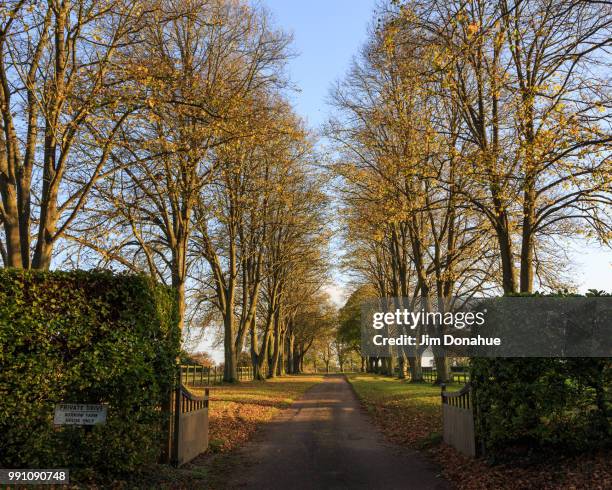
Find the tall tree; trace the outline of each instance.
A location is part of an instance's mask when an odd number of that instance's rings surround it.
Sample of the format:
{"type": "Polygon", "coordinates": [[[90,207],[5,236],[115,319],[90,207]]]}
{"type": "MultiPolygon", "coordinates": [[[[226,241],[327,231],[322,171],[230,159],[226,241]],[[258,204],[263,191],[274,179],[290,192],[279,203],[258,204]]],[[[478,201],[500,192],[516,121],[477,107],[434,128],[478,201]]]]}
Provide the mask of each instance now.
{"type": "Polygon", "coordinates": [[[129,76],[123,66],[122,50],[133,42],[135,33],[141,28],[147,5],[139,1],[111,0],[39,1],[11,0],[0,6],[0,218],[4,231],[4,239],[0,241],[0,254],[6,267],[49,269],[54,247],[64,235],[83,208],[94,184],[115,170],[110,158],[118,134],[133,108],[131,101],[125,97],[129,76]]]}
{"type": "Polygon", "coordinates": [[[217,153],[220,177],[210,189],[210,193],[202,193],[196,219],[196,232],[194,239],[197,254],[207,262],[211,274],[201,277],[212,286],[214,300],[224,321],[225,377],[228,381],[237,379],[235,371],[236,357],[242,350],[247,334],[254,331],[261,286],[265,276],[264,254],[268,253],[267,237],[274,229],[274,212],[279,208],[277,194],[283,199],[283,194],[278,192],[289,183],[287,174],[296,163],[295,156],[304,152],[301,146],[304,136],[295,118],[284,103],[280,102],[268,107],[268,113],[258,112],[257,117],[249,120],[248,128],[259,128],[252,137],[218,149],[217,153]]]}
{"type": "Polygon", "coordinates": [[[408,56],[418,49],[425,54],[421,59],[432,80],[439,77],[449,100],[462,119],[460,137],[467,145],[459,170],[475,185],[459,191],[490,223],[496,235],[500,255],[504,292],[531,291],[534,286],[534,270],[544,286],[547,280],[544,256],[551,248],[550,242],[578,233],[591,234],[604,243],[609,243],[610,221],[610,85],[605,73],[610,69],[608,51],[611,41],[610,6],[570,1],[488,1],[448,2],[426,1],[407,1],[391,15],[394,35],[389,42],[404,46],[408,56]]]}
{"type": "Polygon", "coordinates": [[[186,287],[190,268],[196,261],[189,257],[196,207],[200,212],[210,204],[201,201],[212,195],[211,188],[219,182],[227,182],[232,170],[222,166],[230,153],[255,137],[260,125],[249,126],[269,109],[263,104],[254,104],[255,98],[284,85],[281,71],[288,39],[284,34],[270,31],[264,12],[240,2],[194,0],[187,2],[163,2],[161,11],[150,13],[145,27],[139,34],[140,42],[126,54],[137,79],[139,91],[135,98],[142,103],[137,115],[121,133],[121,147],[115,157],[130,164],[113,179],[108,179],[97,186],[97,198],[82,226],[70,237],[97,251],[105,261],[115,261],[131,269],[144,270],[177,290],[182,325],[185,317],[186,287]]]}

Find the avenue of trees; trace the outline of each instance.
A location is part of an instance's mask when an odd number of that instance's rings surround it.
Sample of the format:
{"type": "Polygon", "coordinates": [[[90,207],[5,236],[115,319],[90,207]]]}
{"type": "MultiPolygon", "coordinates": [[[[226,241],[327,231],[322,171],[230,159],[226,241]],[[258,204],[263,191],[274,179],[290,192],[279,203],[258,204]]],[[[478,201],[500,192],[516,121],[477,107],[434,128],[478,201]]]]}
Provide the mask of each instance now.
{"type": "Polygon", "coordinates": [[[327,198],[321,190],[322,178],[314,164],[313,139],[286,100],[288,81],[283,68],[290,55],[290,37],[273,27],[265,10],[245,1],[221,0],[9,0],[0,6],[0,194],[1,257],[4,267],[46,270],[52,267],[111,268],[146,273],[175,290],[179,300],[181,327],[221,324],[224,332],[224,380],[235,381],[238,356],[248,347],[257,378],[262,378],[262,366],[269,365],[270,376],[300,370],[328,301],[321,290],[327,278],[325,210],[327,198]]]}
{"type": "MultiPolygon", "coordinates": [[[[390,0],[382,4],[367,45],[331,95],[334,113],[324,131],[334,148],[333,179],[320,170],[314,137],[293,110],[287,96],[291,86],[283,67],[291,56],[291,37],[275,28],[264,8],[247,0],[8,0],[0,4],[0,257],[4,268],[112,268],[147,274],[174,289],[178,298],[181,329],[220,326],[223,332],[224,379],[236,381],[238,358],[247,351],[256,378],[303,371],[305,362],[341,366],[360,355],[357,316],[360,302],[369,298],[400,298],[391,307],[453,308],[452,298],[497,293],[530,293],[537,289],[555,290],[567,286],[565,243],[578,235],[608,246],[612,237],[611,87],[612,7],[606,3],[577,0],[390,0]],[[324,190],[331,179],[338,189],[346,265],[360,287],[337,315],[324,289],[329,277],[330,197],[324,190]]],[[[407,364],[413,380],[421,380],[421,348],[412,348],[384,361],[384,369],[391,373],[397,359],[402,374],[407,364]]],[[[440,381],[445,381],[448,361],[441,352],[433,352],[440,381]]]]}
{"type": "MultiPolygon", "coordinates": [[[[334,166],[345,217],[346,266],[375,298],[406,298],[410,305],[387,305],[393,307],[452,308],[451,299],[491,293],[529,293],[539,289],[557,290],[568,284],[564,271],[566,240],[581,236],[609,246],[612,235],[612,199],[610,50],[612,46],[612,7],[605,3],[569,0],[411,0],[387,2],[365,48],[344,80],[331,92],[336,111],[326,130],[340,154],[334,166]]],[[[401,372],[407,359],[413,381],[422,379],[420,362],[423,351],[409,347],[399,357],[401,372]]],[[[433,350],[439,381],[447,381],[448,359],[433,350]]],[[[342,328],[351,337],[350,310],[360,298],[350,298],[342,328]]],[[[384,368],[392,373],[393,359],[384,360],[384,368]]]]}

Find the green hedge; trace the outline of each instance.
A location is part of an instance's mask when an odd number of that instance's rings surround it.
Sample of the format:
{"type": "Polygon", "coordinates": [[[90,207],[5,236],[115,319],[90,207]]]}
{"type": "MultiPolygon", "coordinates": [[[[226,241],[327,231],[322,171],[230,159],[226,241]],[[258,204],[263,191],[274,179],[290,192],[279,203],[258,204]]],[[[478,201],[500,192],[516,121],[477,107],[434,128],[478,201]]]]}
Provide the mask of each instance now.
{"type": "Polygon", "coordinates": [[[145,276],[116,274],[108,272],[42,272],[1,269],[0,275],[0,467],[69,468],[78,478],[109,477],[134,471],[141,465],[155,462],[160,455],[163,421],[160,405],[168,399],[179,343],[175,295],[171,290],[155,283],[145,276]],[[54,405],[62,403],[108,403],[108,423],[91,427],[53,426],[54,405]]]}
{"type": "Polygon", "coordinates": [[[610,390],[612,375],[610,359],[555,359],[551,358],[511,359],[478,359],[472,360],[471,378],[475,391],[478,439],[484,443],[486,455],[494,459],[512,456],[514,452],[523,453],[527,448],[542,451],[551,450],[567,452],[583,451],[608,445],[612,442],[610,390]]]}
{"type": "MultiPolygon", "coordinates": [[[[475,398],[477,438],[482,444],[486,456],[493,460],[503,460],[528,451],[570,453],[610,446],[612,442],[612,390],[612,359],[581,358],[475,358],[470,360],[470,372],[475,398]]],[[[605,296],[604,292],[592,292],[588,295],[605,296]]],[[[571,296],[565,294],[554,296],[571,296]]]]}

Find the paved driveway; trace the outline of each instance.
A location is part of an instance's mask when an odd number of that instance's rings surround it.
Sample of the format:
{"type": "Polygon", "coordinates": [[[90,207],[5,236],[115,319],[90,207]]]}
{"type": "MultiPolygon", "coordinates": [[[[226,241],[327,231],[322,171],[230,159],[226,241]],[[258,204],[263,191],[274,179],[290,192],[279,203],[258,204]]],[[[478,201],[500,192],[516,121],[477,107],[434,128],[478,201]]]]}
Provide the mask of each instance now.
{"type": "Polygon", "coordinates": [[[446,481],[436,476],[436,469],[415,452],[384,441],[360,406],[355,394],[344,376],[328,376],[323,382],[316,385],[271,423],[240,451],[241,464],[228,483],[230,488],[271,489],[445,489],[451,488],[446,481]]]}

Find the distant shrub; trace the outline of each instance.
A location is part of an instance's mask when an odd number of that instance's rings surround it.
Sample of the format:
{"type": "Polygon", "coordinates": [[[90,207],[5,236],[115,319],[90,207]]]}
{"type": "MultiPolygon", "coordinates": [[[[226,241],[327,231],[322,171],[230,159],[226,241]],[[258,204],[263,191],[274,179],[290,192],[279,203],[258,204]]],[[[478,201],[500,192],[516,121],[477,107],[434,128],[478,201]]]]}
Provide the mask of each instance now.
{"type": "Polygon", "coordinates": [[[144,276],[82,271],[66,272],[43,272],[0,269],[0,467],[68,468],[79,477],[106,477],[133,471],[143,464],[155,462],[159,456],[163,416],[159,406],[168,399],[179,343],[175,293],[144,276]],[[53,426],[54,405],[58,403],[108,403],[108,423],[91,427],[53,426]]]}
{"type": "MultiPolygon", "coordinates": [[[[476,422],[477,437],[484,446],[486,455],[494,460],[512,456],[515,451],[524,452],[526,448],[540,451],[553,450],[568,453],[604,447],[612,445],[612,391],[612,360],[593,358],[472,358],[470,364],[470,374],[475,396],[476,422]]],[[[587,295],[604,296],[602,291],[592,291],[587,295]]],[[[558,296],[572,296],[565,293],[558,296]]]]}

